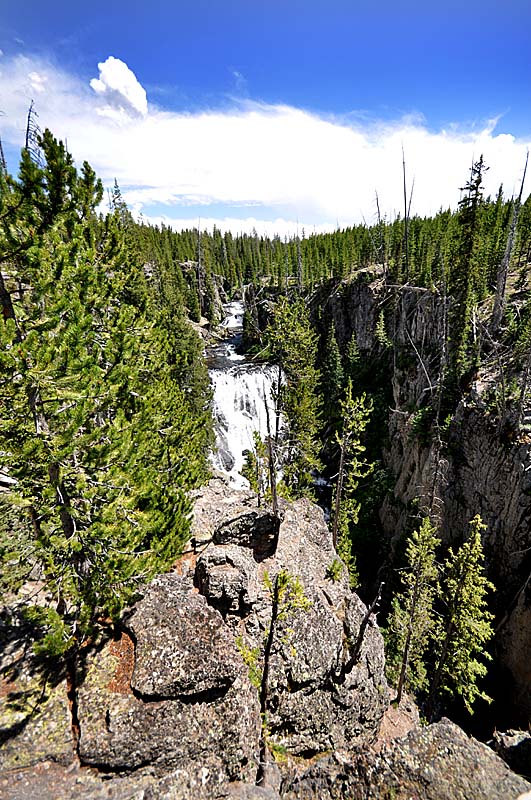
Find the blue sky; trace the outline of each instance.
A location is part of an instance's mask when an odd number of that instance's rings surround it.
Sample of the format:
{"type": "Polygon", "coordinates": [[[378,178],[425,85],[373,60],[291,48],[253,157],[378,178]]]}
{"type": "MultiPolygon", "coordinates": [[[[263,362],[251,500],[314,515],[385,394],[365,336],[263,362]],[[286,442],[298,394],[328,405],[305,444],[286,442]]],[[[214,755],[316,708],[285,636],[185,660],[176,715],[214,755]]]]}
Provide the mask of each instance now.
{"type": "Polygon", "coordinates": [[[94,0],[89,4],[59,0],[18,4],[2,0],[0,7],[0,133],[12,167],[21,141],[27,102],[34,98],[41,123],[66,140],[77,160],[88,158],[108,185],[116,177],[133,209],[151,219],[172,221],[176,227],[198,223],[245,230],[255,227],[284,234],[299,225],[324,229],[373,218],[375,189],[389,218],[400,210],[401,148],[405,150],[409,182],[414,182],[412,209],[422,214],[456,203],[471,160],[482,152],[489,166],[487,190],[494,192],[501,181],[509,195],[520,177],[531,134],[531,4],[523,0],[447,2],[339,0],[267,0],[182,0],[150,3],[94,0]]]}

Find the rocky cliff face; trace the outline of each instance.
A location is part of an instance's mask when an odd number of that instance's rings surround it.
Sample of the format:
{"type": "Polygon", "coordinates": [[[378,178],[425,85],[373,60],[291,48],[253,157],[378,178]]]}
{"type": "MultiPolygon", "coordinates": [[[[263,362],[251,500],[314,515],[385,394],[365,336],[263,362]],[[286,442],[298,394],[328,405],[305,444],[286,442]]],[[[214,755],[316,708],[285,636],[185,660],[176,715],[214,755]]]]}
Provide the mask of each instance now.
{"type": "Polygon", "coordinates": [[[435,496],[443,540],[447,543],[463,540],[471,520],[478,512],[487,526],[484,539],[487,572],[496,587],[495,607],[497,617],[496,660],[506,671],[505,696],[511,699],[515,721],[525,726],[531,714],[531,669],[528,655],[531,649],[531,441],[527,434],[511,438],[499,423],[496,411],[488,397],[493,395],[496,363],[494,357],[475,375],[446,430],[442,450],[433,440],[429,428],[419,431],[418,409],[425,405],[437,383],[444,330],[444,313],[442,297],[426,290],[404,289],[397,295],[386,289],[380,279],[370,280],[370,275],[360,282],[344,285],[328,302],[326,307],[334,319],[339,345],[344,348],[353,334],[364,359],[374,359],[382,350],[376,336],[376,322],[381,311],[385,309],[388,331],[397,345],[388,369],[393,395],[385,460],[395,486],[382,507],[381,519],[392,547],[411,528],[412,518],[430,497],[435,496]]]}
{"type": "Polygon", "coordinates": [[[367,611],[348,586],[345,576],[332,581],[328,568],[336,557],[321,511],[305,500],[283,505],[280,520],[256,505],[256,498],[245,492],[232,492],[218,479],[196,494],[193,527],[193,548],[170,573],[155,579],[125,616],[120,631],[87,650],[78,661],[77,674],[65,675],[31,657],[22,629],[13,629],[0,666],[0,795],[6,800],[75,798],[129,800],[207,800],[232,797],[253,800],[390,796],[515,798],[529,786],[497,757],[449,723],[419,729],[414,720],[396,730],[403,737],[389,742],[389,694],[384,676],[383,641],[374,618],[370,618],[358,654],[352,649],[367,611]],[[305,603],[273,618],[272,587],[278,574],[299,579],[305,603]],[[267,650],[267,693],[263,694],[267,650]]]}
{"type": "Polygon", "coordinates": [[[156,579],[124,618],[121,632],[113,639],[103,640],[80,659],[76,678],[58,675],[52,687],[20,636],[5,650],[3,668],[3,740],[0,750],[5,768],[24,768],[46,759],[71,762],[73,735],[81,764],[109,773],[150,774],[157,787],[162,779],[171,797],[212,796],[225,784],[255,784],[266,737],[269,747],[304,757],[339,748],[348,750],[375,739],[388,701],[382,637],[374,621],[368,626],[359,657],[352,663],[351,649],[366,609],[350,591],[345,577],[334,582],[327,577],[327,569],[335,556],[321,510],[305,501],[284,505],[281,521],[257,506],[251,493],[230,492],[225,484],[216,480],[196,496],[193,540],[196,551],[180,562],[178,571],[156,579]],[[307,608],[280,616],[270,639],[266,704],[261,708],[259,683],[264,670],[264,649],[272,624],[271,586],[280,570],[300,579],[307,608]],[[268,720],[264,729],[261,709],[268,720]]]}
{"type": "Polygon", "coordinates": [[[348,748],[375,737],[389,697],[384,675],[383,639],[374,622],[367,628],[360,657],[353,665],[349,655],[365,613],[365,607],[349,589],[346,572],[336,582],[327,577],[328,569],[336,557],[322,511],[304,499],[284,506],[280,526],[267,510],[252,509],[256,500],[249,493],[235,493],[227,498],[223,484],[218,481],[202,492],[195,506],[194,530],[197,538],[212,530],[212,541],[198,558],[196,572],[198,587],[209,603],[223,615],[226,623],[247,650],[262,651],[271,620],[271,594],[267,587],[281,570],[300,578],[309,607],[296,612],[278,625],[273,638],[269,668],[267,722],[271,741],[295,754],[307,755],[338,748],[348,748]]]}
{"type": "Polygon", "coordinates": [[[496,798],[519,798],[530,785],[507,769],[506,765],[485,746],[469,738],[455,725],[445,718],[438,723],[414,729],[407,735],[382,744],[379,750],[368,750],[355,759],[344,759],[335,754],[325,758],[310,767],[303,773],[286,781],[285,800],[388,800],[409,800],[416,797],[425,800],[488,800],[496,798]]]}

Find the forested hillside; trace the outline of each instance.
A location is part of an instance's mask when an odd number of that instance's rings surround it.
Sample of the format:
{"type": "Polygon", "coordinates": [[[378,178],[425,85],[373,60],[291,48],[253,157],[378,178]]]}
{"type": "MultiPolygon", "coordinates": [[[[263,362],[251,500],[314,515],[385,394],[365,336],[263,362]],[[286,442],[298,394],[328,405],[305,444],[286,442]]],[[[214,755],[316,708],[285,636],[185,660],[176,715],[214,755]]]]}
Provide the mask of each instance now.
{"type": "Polygon", "coordinates": [[[208,452],[213,446],[210,388],[200,340],[191,323],[211,328],[220,321],[221,300],[237,295],[245,298],[244,342],[248,351],[279,366],[268,437],[248,453],[245,473],[256,490],[278,515],[278,497],[319,499],[329,511],[333,543],[341,559],[329,565],[331,580],[338,579],[346,565],[350,582],[368,602],[376,597],[387,617],[388,671],[400,698],[405,688],[415,691],[431,716],[457,696],[469,710],[482,696],[494,617],[501,621],[525,577],[526,563],[505,564],[479,514],[497,514],[478,493],[476,506],[449,498],[450,471],[458,475],[467,443],[459,440],[464,409],[475,407],[495,430],[496,452],[528,442],[528,388],[531,360],[528,271],[531,260],[531,198],[483,197],[484,160],[474,163],[455,211],[441,211],[433,218],[406,217],[288,240],[194,230],[179,232],[134,221],[115,183],[107,213],[101,214],[102,186],[88,163],[77,169],[65,147],[46,131],[35,150],[23,149],[18,177],[0,173],[0,297],[3,315],[0,331],[0,465],[4,487],[0,533],[3,591],[15,593],[30,576],[38,579],[54,603],[23,602],[16,611],[37,627],[37,648],[54,654],[72,653],[100,626],[116,621],[142,584],[171,567],[189,537],[190,491],[208,480],[208,452]],[[484,568],[486,556],[489,579],[507,584],[494,603],[484,568]]]}
{"type": "MultiPolygon", "coordinates": [[[[487,168],[481,160],[475,164],[468,181],[463,175],[463,189],[456,188],[456,202],[461,197],[458,210],[441,210],[435,217],[423,218],[414,215],[400,216],[391,221],[378,216],[376,224],[355,226],[328,234],[315,234],[302,230],[299,236],[284,240],[248,234],[236,235],[215,229],[212,233],[195,229],[177,232],[163,225],[157,229],[142,225],[144,239],[150,240],[153,254],[168,265],[172,265],[176,279],[182,285],[183,268],[177,269],[177,264],[196,262],[195,274],[191,272],[192,264],[187,264],[183,273],[191,291],[200,292],[202,309],[208,318],[211,289],[217,278],[228,288],[256,282],[283,289],[295,286],[309,292],[325,280],[346,278],[358,270],[377,264],[382,266],[390,284],[410,284],[429,288],[440,287],[444,280],[451,292],[466,259],[473,258],[472,271],[477,270],[474,286],[478,303],[495,290],[499,266],[503,260],[509,232],[518,218],[512,235],[511,268],[517,272],[525,268],[531,257],[531,198],[505,197],[502,186],[495,198],[482,196],[482,178],[487,168]]],[[[191,309],[196,310],[200,299],[189,298],[191,309]]]]}

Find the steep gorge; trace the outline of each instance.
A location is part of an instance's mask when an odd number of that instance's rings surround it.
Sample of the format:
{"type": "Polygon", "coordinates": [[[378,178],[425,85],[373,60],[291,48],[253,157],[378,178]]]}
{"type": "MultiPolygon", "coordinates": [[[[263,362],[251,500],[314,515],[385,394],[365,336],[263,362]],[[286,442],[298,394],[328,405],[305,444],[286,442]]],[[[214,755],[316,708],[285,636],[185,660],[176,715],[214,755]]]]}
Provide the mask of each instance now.
{"type": "Polygon", "coordinates": [[[315,303],[323,308],[323,318],[333,320],[340,349],[343,353],[354,336],[363,363],[373,363],[393,392],[385,429],[381,431],[382,454],[392,487],[379,511],[387,549],[384,570],[392,565],[396,547],[417,521],[419,511],[434,503],[441,537],[446,546],[463,540],[470,520],[479,513],[487,527],[484,537],[487,575],[497,587],[492,607],[496,615],[495,660],[500,703],[506,713],[508,699],[512,710],[504,719],[526,727],[531,711],[531,669],[528,656],[531,644],[531,439],[524,429],[518,433],[515,424],[517,396],[507,400],[503,418],[493,401],[500,375],[494,354],[486,358],[472,376],[452,414],[447,417],[441,437],[435,436],[426,407],[437,391],[442,345],[445,335],[444,300],[438,292],[414,287],[389,288],[377,273],[364,272],[352,281],[343,283],[331,293],[318,294],[315,303]],[[389,341],[382,343],[377,321],[384,320],[389,341]]]}

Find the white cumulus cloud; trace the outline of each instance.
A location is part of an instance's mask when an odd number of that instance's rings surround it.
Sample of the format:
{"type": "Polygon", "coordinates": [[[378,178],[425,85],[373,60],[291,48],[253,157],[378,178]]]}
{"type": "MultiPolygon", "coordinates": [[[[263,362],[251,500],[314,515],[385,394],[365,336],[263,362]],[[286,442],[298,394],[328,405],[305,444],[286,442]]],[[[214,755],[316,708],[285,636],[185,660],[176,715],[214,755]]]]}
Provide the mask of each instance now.
{"type": "Polygon", "coordinates": [[[352,122],[288,106],[239,101],[230,108],[190,113],[167,111],[148,104],[145,92],[128,66],[112,56],[99,65],[100,77],[87,84],[42,60],[20,56],[12,59],[4,57],[0,65],[0,93],[4,115],[0,120],[0,134],[5,145],[21,147],[29,100],[35,97],[40,124],[64,140],[78,162],[87,159],[108,186],[117,178],[125,198],[137,212],[154,219],[163,217],[177,228],[197,225],[197,215],[223,229],[294,233],[297,223],[309,233],[364,221],[374,222],[376,190],[382,213],[391,219],[402,210],[402,147],[405,151],[408,183],[414,182],[412,212],[422,215],[434,213],[441,207],[455,207],[473,159],[482,155],[490,168],[484,181],[487,193],[495,194],[501,182],[509,196],[521,178],[526,150],[531,142],[497,131],[495,120],[473,128],[456,125],[444,130],[431,130],[421,117],[399,119],[392,122],[352,122]]]}
{"type": "Polygon", "coordinates": [[[148,108],[146,91],[138,81],[135,74],[124,62],[110,55],[105,61],[98,64],[99,78],[93,78],[90,82],[90,86],[100,97],[104,98],[109,109],[125,112],[132,112],[144,117],[148,113],[148,108]]]}

